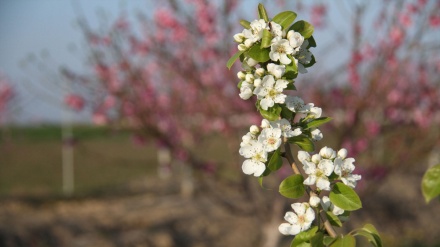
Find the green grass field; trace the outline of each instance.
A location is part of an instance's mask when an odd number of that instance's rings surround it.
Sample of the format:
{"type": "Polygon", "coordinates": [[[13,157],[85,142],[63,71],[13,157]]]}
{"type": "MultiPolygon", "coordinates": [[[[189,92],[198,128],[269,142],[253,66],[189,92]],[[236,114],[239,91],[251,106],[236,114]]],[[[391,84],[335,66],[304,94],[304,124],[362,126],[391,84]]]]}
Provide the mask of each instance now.
{"type": "MultiPolygon", "coordinates": [[[[57,126],[43,126],[39,127],[18,127],[3,129],[0,138],[0,196],[19,195],[58,195],[62,193],[62,151],[61,129],[57,126]]],[[[153,146],[137,146],[132,143],[129,134],[125,132],[115,132],[110,129],[84,126],[77,126],[73,130],[76,141],[74,148],[75,195],[105,190],[134,179],[145,177],[156,171],[156,154],[153,146]]]]}

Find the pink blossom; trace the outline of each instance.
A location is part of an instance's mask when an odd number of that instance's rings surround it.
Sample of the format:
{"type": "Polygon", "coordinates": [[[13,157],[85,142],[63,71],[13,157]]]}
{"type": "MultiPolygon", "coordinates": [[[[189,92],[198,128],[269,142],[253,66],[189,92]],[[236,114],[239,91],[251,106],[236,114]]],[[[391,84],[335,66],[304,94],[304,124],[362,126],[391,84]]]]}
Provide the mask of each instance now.
{"type": "Polygon", "coordinates": [[[440,27],[440,15],[433,15],[429,17],[429,24],[432,28],[436,28],[440,27]]]}
{"type": "Polygon", "coordinates": [[[108,123],[108,119],[106,115],[102,112],[101,111],[97,111],[93,113],[92,120],[94,124],[99,125],[106,125],[108,123]]]}
{"type": "Polygon", "coordinates": [[[82,96],[74,94],[69,94],[65,96],[64,101],[67,106],[71,109],[77,111],[79,111],[83,109],[85,104],[84,99],[82,96]]]}
{"type": "Polygon", "coordinates": [[[409,28],[412,24],[412,20],[410,14],[407,13],[403,13],[399,15],[399,20],[400,22],[405,28],[409,28]]]}

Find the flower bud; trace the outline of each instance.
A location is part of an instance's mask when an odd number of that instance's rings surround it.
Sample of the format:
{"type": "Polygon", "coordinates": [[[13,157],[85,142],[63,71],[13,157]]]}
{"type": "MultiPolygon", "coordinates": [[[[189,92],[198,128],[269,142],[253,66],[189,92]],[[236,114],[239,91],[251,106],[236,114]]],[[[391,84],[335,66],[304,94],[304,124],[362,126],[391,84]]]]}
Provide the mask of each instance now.
{"type": "Polygon", "coordinates": [[[347,150],[344,148],[343,148],[339,150],[337,155],[342,159],[345,159],[347,156],[347,150]]]}
{"type": "Polygon", "coordinates": [[[243,51],[247,50],[248,46],[247,48],[244,44],[240,44],[239,43],[238,48],[239,51],[243,51]]]}
{"type": "Polygon", "coordinates": [[[243,33],[238,33],[233,36],[233,37],[235,41],[235,42],[240,43],[242,43],[244,41],[244,37],[243,33]]]}
{"type": "Polygon", "coordinates": [[[240,80],[244,80],[246,75],[243,71],[239,71],[237,74],[237,76],[240,80]]]}
{"type": "Polygon", "coordinates": [[[261,128],[267,128],[271,127],[270,123],[267,119],[263,119],[261,123],[261,128]]]}
{"type": "Polygon", "coordinates": [[[258,68],[257,70],[256,68],[255,74],[260,77],[263,77],[265,73],[265,69],[263,68],[258,68]]]}
{"type": "Polygon", "coordinates": [[[253,83],[254,87],[259,87],[261,85],[262,81],[262,80],[258,78],[259,79],[255,79],[253,83]]]}
{"type": "Polygon", "coordinates": [[[259,130],[258,126],[254,125],[253,124],[250,128],[250,133],[254,135],[257,135],[258,134],[260,130],[259,130]]]}
{"type": "Polygon", "coordinates": [[[315,195],[313,195],[310,197],[309,204],[313,207],[317,207],[319,205],[320,201],[321,201],[319,197],[315,195]]]}
{"type": "Polygon", "coordinates": [[[246,74],[245,76],[245,80],[250,83],[252,83],[254,79],[254,76],[251,74],[246,74]]]}

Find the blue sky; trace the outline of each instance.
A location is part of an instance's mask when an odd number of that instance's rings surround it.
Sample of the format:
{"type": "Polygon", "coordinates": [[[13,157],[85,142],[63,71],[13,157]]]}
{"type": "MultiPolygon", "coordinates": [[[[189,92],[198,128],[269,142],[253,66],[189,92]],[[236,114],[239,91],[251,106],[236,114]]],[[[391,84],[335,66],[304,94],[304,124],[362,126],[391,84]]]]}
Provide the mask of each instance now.
{"type": "MultiPolygon", "coordinates": [[[[0,0],[0,71],[6,74],[16,87],[18,91],[18,97],[13,108],[14,120],[22,122],[39,122],[43,121],[60,122],[65,111],[61,103],[62,96],[65,92],[58,84],[62,84],[59,78],[35,71],[30,72],[22,66],[24,62],[29,62],[31,57],[44,57],[49,60],[44,63],[51,66],[52,71],[56,71],[61,65],[66,65],[70,68],[81,70],[85,56],[81,52],[81,45],[83,41],[81,31],[75,26],[75,21],[79,14],[84,15],[94,28],[99,26],[99,17],[104,12],[112,20],[122,11],[132,15],[138,10],[145,12],[151,9],[151,0],[70,0],[0,0]],[[72,53],[72,47],[76,47],[76,54],[72,53]]],[[[344,10],[346,14],[348,7],[347,1],[338,0],[334,2],[329,11],[330,19],[336,23],[343,19],[344,10]]],[[[330,36],[328,32],[320,30],[314,35],[319,45],[325,45],[325,40],[330,36]]],[[[87,113],[73,116],[75,121],[87,119],[87,113]]],[[[252,6],[256,6],[257,1],[248,0],[252,6]]],[[[349,28],[341,21],[341,29],[349,28]]],[[[251,16],[254,12],[245,14],[251,16]]],[[[34,70],[40,68],[33,66],[34,70]]],[[[340,59],[341,54],[336,54],[340,59]]]]}

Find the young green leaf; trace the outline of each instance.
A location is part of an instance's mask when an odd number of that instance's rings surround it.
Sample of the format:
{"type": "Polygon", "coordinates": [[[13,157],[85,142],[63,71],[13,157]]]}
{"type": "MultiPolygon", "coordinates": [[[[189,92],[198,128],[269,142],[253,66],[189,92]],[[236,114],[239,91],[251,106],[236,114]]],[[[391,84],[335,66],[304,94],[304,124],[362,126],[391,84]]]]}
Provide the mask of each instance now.
{"type": "Polygon", "coordinates": [[[236,53],[227,61],[227,66],[229,70],[235,62],[244,52],[245,51],[240,51],[236,53]]]}
{"type": "Polygon", "coordinates": [[[273,21],[281,26],[283,30],[287,29],[295,19],[296,19],[297,15],[295,12],[289,11],[285,11],[276,15],[272,20],[273,21]]]}
{"type": "Polygon", "coordinates": [[[324,238],[324,234],[322,232],[318,232],[315,234],[316,235],[312,237],[310,241],[311,245],[311,246],[316,247],[324,247],[323,238],[324,238]]]}
{"type": "Polygon", "coordinates": [[[354,237],[350,235],[345,235],[347,236],[338,237],[334,243],[329,246],[331,247],[356,247],[356,241],[354,237]]]}
{"type": "Polygon", "coordinates": [[[300,33],[305,39],[307,39],[311,37],[313,33],[314,29],[313,25],[303,20],[301,20],[299,21],[294,23],[289,29],[289,30],[293,30],[300,33]]]}
{"type": "Polygon", "coordinates": [[[316,47],[317,45],[315,40],[313,36],[310,36],[308,40],[309,44],[307,47],[308,50],[310,47],[316,47]]]}
{"type": "Polygon", "coordinates": [[[354,230],[352,235],[355,236],[359,235],[365,237],[373,246],[378,247],[382,247],[382,241],[378,232],[374,226],[370,224],[367,224],[362,228],[354,230]]]}
{"type": "Polygon", "coordinates": [[[309,122],[308,122],[304,128],[305,129],[315,128],[319,126],[332,120],[330,117],[319,117],[321,118],[317,118],[309,122]]]}
{"type": "MultiPolygon", "coordinates": [[[[298,70],[297,66],[295,62],[290,63],[292,64],[286,65],[285,70],[284,78],[292,80],[295,79],[298,75],[298,70]]],[[[293,61],[294,58],[290,55],[288,55],[289,59],[291,59],[293,61]]]]}
{"type": "Polygon", "coordinates": [[[342,223],[339,218],[330,211],[325,211],[325,213],[327,217],[327,218],[331,225],[339,227],[342,227],[342,223]]]}
{"type": "Polygon", "coordinates": [[[259,108],[260,114],[266,119],[271,121],[275,121],[279,119],[282,109],[279,105],[275,104],[275,105],[267,110],[266,110],[259,108]]]}
{"type": "Polygon", "coordinates": [[[287,119],[292,119],[293,117],[293,112],[288,109],[285,104],[282,104],[281,106],[282,110],[281,113],[281,117],[287,119]]]}
{"type": "Polygon", "coordinates": [[[250,23],[250,22],[245,20],[241,20],[239,21],[240,25],[242,25],[244,28],[249,29],[251,28],[250,23]]]}
{"type": "Polygon", "coordinates": [[[426,203],[428,203],[434,198],[440,195],[440,164],[439,164],[432,167],[427,170],[423,177],[421,186],[422,188],[422,192],[425,199],[426,203]]]}
{"type": "Polygon", "coordinates": [[[259,16],[260,19],[264,19],[265,22],[269,22],[269,19],[265,8],[263,4],[260,3],[258,6],[258,10],[259,16]]]}
{"type": "Polygon", "coordinates": [[[354,190],[346,185],[340,182],[335,184],[329,196],[331,202],[338,207],[344,210],[353,211],[361,208],[362,206],[361,200],[354,190]]]}
{"type": "Polygon", "coordinates": [[[315,226],[310,229],[306,231],[302,232],[301,232],[297,235],[295,237],[291,243],[291,247],[294,246],[294,247],[301,246],[313,246],[308,242],[314,237],[318,230],[318,228],[319,227],[315,226]]]}
{"type": "Polygon", "coordinates": [[[269,60],[270,59],[269,54],[269,49],[259,47],[261,46],[257,44],[254,44],[249,50],[248,48],[246,55],[259,62],[265,62],[269,60]]]}
{"type": "Polygon", "coordinates": [[[313,152],[314,150],[314,144],[310,139],[309,137],[303,134],[298,136],[288,138],[288,142],[291,143],[298,145],[302,150],[309,152],[313,152]]]}
{"type": "Polygon", "coordinates": [[[271,156],[269,161],[268,166],[271,171],[276,171],[281,168],[282,164],[282,160],[280,152],[280,148],[278,148],[271,156]]]}
{"type": "Polygon", "coordinates": [[[308,68],[314,65],[316,62],[314,55],[312,55],[311,60],[309,63],[304,65],[305,68],[308,68]]]}
{"type": "Polygon", "coordinates": [[[329,236],[324,236],[323,240],[323,244],[326,246],[328,246],[332,244],[336,239],[329,236]]]}
{"type": "Polygon", "coordinates": [[[260,48],[266,48],[270,46],[271,46],[272,35],[269,30],[265,29],[263,29],[263,36],[262,36],[260,48]]]}
{"type": "Polygon", "coordinates": [[[285,197],[294,199],[299,198],[303,196],[305,192],[305,187],[303,183],[304,179],[301,174],[296,174],[288,177],[282,181],[279,187],[279,193],[285,197]]]}

